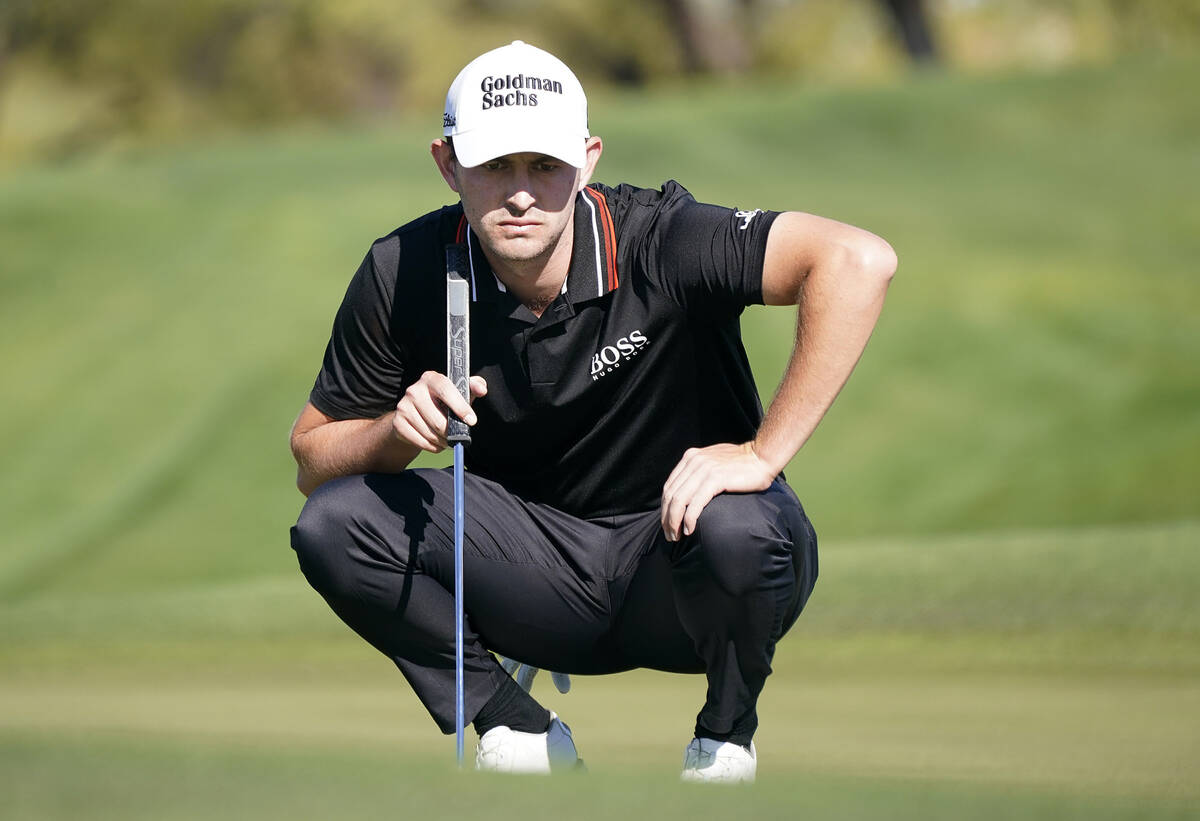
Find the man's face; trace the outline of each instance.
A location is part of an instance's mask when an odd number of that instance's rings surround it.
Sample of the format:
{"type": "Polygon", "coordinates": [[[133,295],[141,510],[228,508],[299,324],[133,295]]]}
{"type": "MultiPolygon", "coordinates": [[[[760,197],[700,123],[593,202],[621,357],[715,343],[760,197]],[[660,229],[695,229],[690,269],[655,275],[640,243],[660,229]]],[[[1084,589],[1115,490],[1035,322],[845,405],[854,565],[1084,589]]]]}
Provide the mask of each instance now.
{"type": "Polygon", "coordinates": [[[552,157],[533,153],[518,153],[497,158],[472,168],[456,166],[455,179],[468,221],[479,236],[482,244],[497,260],[520,263],[549,257],[572,219],[575,196],[579,189],[580,170],[552,157]]]}
{"type": "Polygon", "coordinates": [[[447,182],[462,200],[466,217],[492,262],[503,267],[548,261],[571,225],[576,194],[588,181],[602,150],[599,138],[588,138],[587,162],[582,170],[548,155],[530,152],[508,154],[471,168],[460,166],[443,140],[435,141],[432,147],[434,156],[447,182]]]}

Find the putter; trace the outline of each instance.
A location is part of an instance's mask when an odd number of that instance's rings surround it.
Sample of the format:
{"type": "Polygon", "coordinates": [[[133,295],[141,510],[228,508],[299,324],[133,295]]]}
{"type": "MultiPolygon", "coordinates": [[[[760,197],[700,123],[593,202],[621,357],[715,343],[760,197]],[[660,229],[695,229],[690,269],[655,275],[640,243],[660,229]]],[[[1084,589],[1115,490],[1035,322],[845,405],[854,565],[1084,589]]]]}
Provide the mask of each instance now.
{"type": "MultiPolygon", "coordinates": [[[[455,699],[456,759],[459,768],[463,765],[464,719],[463,566],[464,498],[464,446],[471,441],[467,424],[451,413],[448,420],[447,441],[452,444],[454,457],[453,479],[454,489],[454,585],[455,617],[455,699]]],[[[447,279],[447,375],[462,395],[469,401],[469,284],[463,276],[469,265],[465,244],[446,245],[447,279]]]]}

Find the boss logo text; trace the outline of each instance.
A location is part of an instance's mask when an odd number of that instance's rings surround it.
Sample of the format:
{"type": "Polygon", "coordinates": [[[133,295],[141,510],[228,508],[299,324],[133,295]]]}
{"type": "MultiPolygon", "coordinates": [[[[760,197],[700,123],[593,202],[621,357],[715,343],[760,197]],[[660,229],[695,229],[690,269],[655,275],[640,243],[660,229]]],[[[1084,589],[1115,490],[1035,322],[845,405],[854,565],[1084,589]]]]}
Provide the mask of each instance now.
{"type": "Polygon", "coordinates": [[[597,380],[618,367],[624,362],[639,354],[644,347],[649,344],[649,340],[640,329],[635,329],[626,336],[619,338],[615,344],[602,347],[593,357],[590,371],[593,381],[597,380]]]}

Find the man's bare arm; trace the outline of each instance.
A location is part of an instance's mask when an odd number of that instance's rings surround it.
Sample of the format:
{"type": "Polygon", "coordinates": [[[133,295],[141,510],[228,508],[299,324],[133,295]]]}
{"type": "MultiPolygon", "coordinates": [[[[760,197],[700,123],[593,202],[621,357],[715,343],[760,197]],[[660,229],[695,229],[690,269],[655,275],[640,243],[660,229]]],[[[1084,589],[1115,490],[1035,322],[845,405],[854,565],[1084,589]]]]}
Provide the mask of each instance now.
{"type": "MultiPolygon", "coordinates": [[[[438,452],[446,447],[447,408],[472,426],[477,419],[468,404],[444,375],[430,371],[408,389],[395,410],[375,419],[334,420],[308,402],[293,425],[290,438],[291,449],[298,466],[297,487],[306,496],[326,481],[340,476],[364,473],[398,473],[404,470],[421,451],[438,452]]],[[[486,384],[480,376],[470,378],[472,398],[486,394],[486,384]]]]}
{"type": "Polygon", "coordinates": [[[296,484],[305,497],[326,481],[339,476],[372,472],[401,472],[421,450],[396,437],[392,421],[395,411],[373,420],[367,419],[334,420],[307,402],[293,425],[290,439],[291,449],[298,466],[296,484]]]}
{"type": "Polygon", "coordinates": [[[880,312],[886,290],[898,263],[891,245],[875,235],[849,225],[803,213],[789,212],[778,216],[768,236],[763,277],[763,301],[770,305],[799,304],[795,343],[785,373],[755,438],[751,442],[722,444],[687,451],[664,485],[661,516],[665,534],[673,541],[692,532],[703,508],[718,493],[763,491],[806,442],[842,388],[864,350],[880,312]]]}
{"type": "Polygon", "coordinates": [[[799,304],[795,345],[779,387],[751,447],[777,474],[804,445],[837,396],[863,353],[881,311],[885,294],[898,263],[894,250],[881,238],[855,227],[806,214],[792,213],[778,217],[782,229],[811,238],[807,241],[787,242],[783,236],[773,249],[769,236],[764,277],[764,301],[769,305],[799,304]]]}

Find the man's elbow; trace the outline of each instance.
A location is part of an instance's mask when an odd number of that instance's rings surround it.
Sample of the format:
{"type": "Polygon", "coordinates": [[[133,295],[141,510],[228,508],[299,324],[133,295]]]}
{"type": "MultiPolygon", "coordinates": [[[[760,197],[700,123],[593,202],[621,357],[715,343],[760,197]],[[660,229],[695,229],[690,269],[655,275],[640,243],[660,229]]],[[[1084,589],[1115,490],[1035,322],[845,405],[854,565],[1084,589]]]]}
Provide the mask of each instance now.
{"type": "Polygon", "coordinates": [[[852,254],[854,268],[862,278],[885,289],[894,276],[898,266],[898,257],[893,247],[885,240],[873,234],[867,234],[856,242],[852,254]]]}
{"type": "Polygon", "coordinates": [[[310,470],[308,469],[303,440],[303,436],[293,430],[289,443],[292,455],[297,465],[296,478],[296,487],[305,497],[309,496],[318,484],[314,479],[310,470]]]}

